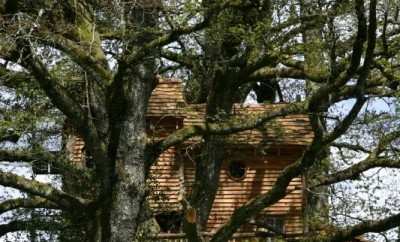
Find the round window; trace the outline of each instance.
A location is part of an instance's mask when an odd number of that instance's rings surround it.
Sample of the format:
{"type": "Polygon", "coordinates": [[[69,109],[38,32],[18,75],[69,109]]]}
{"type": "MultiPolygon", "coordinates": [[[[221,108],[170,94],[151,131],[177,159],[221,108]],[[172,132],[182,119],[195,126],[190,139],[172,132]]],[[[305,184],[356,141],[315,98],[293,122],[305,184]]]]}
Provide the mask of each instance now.
{"type": "Polygon", "coordinates": [[[235,180],[240,180],[244,179],[244,178],[246,174],[246,166],[241,162],[237,161],[233,161],[229,163],[228,169],[228,173],[231,178],[235,180]]]}

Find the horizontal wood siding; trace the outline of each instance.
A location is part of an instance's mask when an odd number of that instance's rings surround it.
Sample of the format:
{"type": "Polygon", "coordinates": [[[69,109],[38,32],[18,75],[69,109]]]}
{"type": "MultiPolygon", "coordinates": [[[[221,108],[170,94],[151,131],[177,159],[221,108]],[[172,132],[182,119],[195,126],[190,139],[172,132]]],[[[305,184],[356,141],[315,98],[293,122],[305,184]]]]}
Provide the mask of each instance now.
{"type": "Polygon", "coordinates": [[[182,84],[179,80],[169,79],[166,80],[160,79],[158,84],[153,91],[148,104],[147,113],[147,117],[164,117],[168,116],[173,117],[177,117],[182,116],[183,107],[186,106],[183,96],[182,88],[182,84]]]}
{"type": "MultiPolygon", "coordinates": [[[[232,135],[227,135],[227,142],[233,145],[238,145],[243,144],[257,146],[261,146],[277,144],[282,146],[289,145],[309,145],[313,137],[313,132],[308,119],[307,115],[289,115],[287,116],[278,118],[257,128],[240,132],[232,135]]],[[[265,112],[271,111],[275,109],[284,107],[287,104],[256,104],[249,106],[242,106],[237,103],[234,107],[234,117],[240,120],[250,118],[265,112]]],[[[185,108],[184,117],[184,126],[204,124],[205,106],[203,105],[190,105],[185,108]]],[[[199,142],[200,138],[195,137],[190,140],[192,142],[199,142]]]]}
{"type": "MultiPolygon", "coordinates": [[[[227,168],[229,162],[229,158],[224,162],[220,177],[220,183],[209,219],[207,226],[207,232],[212,232],[227,221],[235,210],[255,196],[269,191],[284,167],[294,161],[299,154],[295,150],[291,155],[277,156],[265,156],[264,158],[248,156],[250,160],[240,160],[248,166],[245,178],[239,181],[234,180],[228,175],[227,168]]],[[[170,149],[162,155],[156,165],[151,168],[152,185],[151,206],[156,212],[168,211],[182,209],[179,202],[180,196],[180,185],[181,179],[179,175],[179,161],[174,153],[175,149],[170,149]]],[[[265,209],[264,214],[271,215],[282,216],[285,221],[284,228],[286,233],[301,233],[303,229],[301,219],[301,214],[303,201],[302,178],[295,178],[289,185],[288,190],[290,193],[278,202],[270,207],[265,209]]],[[[189,159],[184,159],[184,185],[186,193],[190,194],[194,179],[194,162],[189,159]]],[[[251,226],[245,226],[240,229],[240,232],[253,232],[255,228],[251,226]]],[[[237,158],[239,156],[231,156],[237,158]]]]}
{"type": "Polygon", "coordinates": [[[149,198],[151,208],[157,213],[168,211],[175,211],[180,209],[180,205],[178,201],[178,197],[180,189],[178,170],[178,163],[175,158],[176,157],[176,153],[174,148],[170,148],[160,156],[155,166],[152,166],[150,170],[149,183],[151,192],[149,198]]]}
{"type": "MultiPolygon", "coordinates": [[[[207,232],[212,232],[227,221],[235,209],[242,205],[255,196],[269,191],[284,167],[296,160],[306,145],[310,144],[313,136],[307,115],[287,115],[256,129],[245,131],[232,135],[226,136],[227,143],[225,148],[227,155],[221,174],[219,187],[207,226],[207,232]],[[231,179],[227,173],[227,165],[232,158],[246,164],[248,168],[245,178],[239,182],[231,179]]],[[[186,141],[180,148],[178,153],[176,147],[169,149],[163,153],[151,168],[149,178],[150,190],[149,197],[150,205],[156,214],[165,211],[178,211],[182,208],[179,202],[183,191],[190,193],[194,178],[194,160],[187,154],[184,159],[176,154],[185,153],[201,141],[201,137],[196,137],[186,141]]],[[[205,104],[199,105],[186,104],[183,97],[181,81],[176,80],[161,80],[154,90],[150,99],[147,111],[147,131],[150,139],[156,141],[165,137],[180,128],[204,123],[205,104]]],[[[290,193],[278,202],[264,211],[265,215],[278,215],[285,217],[285,233],[302,233],[301,213],[303,201],[302,178],[295,178],[288,187],[290,193]]],[[[71,130],[66,129],[67,149],[71,162],[77,166],[85,167],[84,140],[71,130]]],[[[239,117],[258,114],[279,108],[286,104],[271,105],[267,104],[261,104],[246,106],[235,104],[233,108],[233,114],[239,117]]],[[[255,230],[252,226],[245,226],[241,228],[242,232],[255,230]]]]}
{"type": "MultiPolygon", "coordinates": [[[[220,183],[207,225],[207,231],[212,232],[227,221],[235,210],[257,195],[268,192],[271,189],[280,173],[284,167],[284,165],[290,163],[283,157],[281,157],[282,162],[278,162],[279,157],[266,157],[266,160],[249,161],[241,160],[246,163],[248,168],[246,175],[243,180],[238,181],[234,180],[228,175],[227,166],[229,162],[229,158],[224,164],[220,176],[220,183]],[[276,160],[272,164],[271,160],[276,160]]],[[[301,214],[303,201],[302,182],[302,178],[295,178],[289,185],[288,190],[291,192],[277,203],[264,210],[264,214],[271,215],[276,215],[283,216],[285,221],[285,232],[290,233],[299,233],[302,231],[301,214]]],[[[185,162],[185,186],[189,194],[194,180],[194,168],[192,162],[185,162]]],[[[239,231],[244,232],[254,231],[255,228],[251,226],[245,226],[239,231]]]]}

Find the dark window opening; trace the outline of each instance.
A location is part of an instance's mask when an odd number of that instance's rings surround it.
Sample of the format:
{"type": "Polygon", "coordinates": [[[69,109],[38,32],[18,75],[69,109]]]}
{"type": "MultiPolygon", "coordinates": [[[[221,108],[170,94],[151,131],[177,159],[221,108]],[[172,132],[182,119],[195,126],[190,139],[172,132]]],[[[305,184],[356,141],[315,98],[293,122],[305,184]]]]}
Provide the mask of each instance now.
{"type": "Polygon", "coordinates": [[[181,232],[183,216],[181,212],[175,211],[169,211],[171,212],[166,212],[160,213],[155,216],[156,220],[160,227],[160,232],[165,233],[177,233],[181,232]]]}
{"type": "Polygon", "coordinates": [[[95,164],[93,159],[89,152],[88,152],[84,150],[82,152],[84,156],[84,158],[85,164],[87,168],[95,168],[95,164]]]}
{"type": "Polygon", "coordinates": [[[280,235],[284,234],[284,217],[280,216],[271,216],[263,215],[265,216],[261,216],[256,219],[255,218],[254,225],[255,225],[260,228],[269,232],[274,235],[280,235]]]}
{"type": "Polygon", "coordinates": [[[162,117],[158,117],[146,118],[146,131],[149,136],[164,136],[171,133],[176,130],[181,128],[183,125],[183,119],[178,117],[164,116],[162,117]]]}
{"type": "Polygon", "coordinates": [[[93,159],[86,159],[85,161],[87,169],[88,168],[94,168],[95,167],[95,163],[94,163],[93,159]]]}
{"type": "Polygon", "coordinates": [[[247,168],[246,167],[242,162],[237,161],[233,161],[229,163],[228,169],[228,173],[231,178],[235,180],[241,180],[245,178],[247,168]]]}

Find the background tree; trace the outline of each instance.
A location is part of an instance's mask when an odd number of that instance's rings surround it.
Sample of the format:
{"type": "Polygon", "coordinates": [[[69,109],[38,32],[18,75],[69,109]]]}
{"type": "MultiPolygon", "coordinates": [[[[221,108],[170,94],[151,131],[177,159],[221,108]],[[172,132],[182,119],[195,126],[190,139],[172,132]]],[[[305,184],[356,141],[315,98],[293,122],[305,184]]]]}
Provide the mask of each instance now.
{"type": "MultiPolygon", "coordinates": [[[[381,119],[365,115],[366,105],[374,99],[391,100],[397,105],[399,66],[398,60],[399,34],[398,3],[394,1],[312,1],[282,0],[238,1],[95,1],[89,0],[59,1],[7,1],[0,1],[1,24],[0,37],[0,79],[4,96],[1,114],[0,139],[3,143],[0,160],[29,162],[50,161],[60,167],[62,176],[73,176],[78,184],[89,184],[80,190],[59,188],[5,171],[0,171],[0,185],[17,189],[29,195],[25,199],[6,200],[1,204],[2,212],[23,208],[43,208],[59,210],[70,220],[52,221],[52,229],[80,228],[80,239],[91,241],[134,241],[139,224],[147,220],[146,181],[149,168],[163,151],[194,136],[203,136],[202,160],[196,164],[195,183],[191,197],[187,198],[187,207],[197,211],[196,222],[184,221],[184,230],[190,241],[203,241],[202,230],[207,220],[218,186],[219,175],[224,154],[222,147],[226,134],[256,128],[276,118],[291,114],[308,114],[315,134],[314,140],[297,161],[284,169],[270,191],[259,195],[235,211],[230,220],[214,234],[210,241],[227,241],[237,229],[263,210],[285,196],[289,181],[312,170],[327,166],[323,163],[331,146],[363,152],[367,157],[345,167],[340,162],[324,177],[312,171],[308,190],[356,178],[360,174],[377,167],[398,168],[400,163],[397,155],[399,132],[393,124],[397,123],[397,113],[388,113],[384,123],[392,128],[379,129],[378,141],[369,144],[357,143],[351,134],[363,117],[371,136],[381,119]],[[188,101],[206,104],[206,124],[184,128],[155,143],[149,142],[146,136],[146,110],[149,97],[157,81],[157,75],[174,76],[184,79],[188,101]],[[49,152],[48,138],[61,136],[64,119],[84,138],[87,153],[95,166],[87,171],[69,165],[63,151],[56,154],[49,152]],[[233,103],[242,101],[254,91],[259,101],[284,101],[289,103],[274,111],[238,120],[231,112],[233,103]],[[331,110],[344,100],[352,106],[342,116],[331,110]],[[302,94],[301,100],[292,97],[293,93],[302,94]]],[[[305,236],[307,241],[343,241],[368,232],[381,232],[400,225],[399,213],[383,216],[379,212],[378,219],[355,223],[348,227],[312,228],[305,236]]],[[[26,229],[22,224],[28,222],[17,219],[0,227],[2,234],[26,229]]],[[[38,229],[49,230],[48,223],[38,223],[38,229]]]]}

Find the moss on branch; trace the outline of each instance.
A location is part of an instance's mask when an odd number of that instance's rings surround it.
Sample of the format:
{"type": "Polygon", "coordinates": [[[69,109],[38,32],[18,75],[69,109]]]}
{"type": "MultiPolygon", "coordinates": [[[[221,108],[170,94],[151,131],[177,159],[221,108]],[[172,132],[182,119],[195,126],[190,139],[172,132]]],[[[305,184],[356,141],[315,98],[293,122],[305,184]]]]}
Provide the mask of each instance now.
{"type": "Polygon", "coordinates": [[[40,208],[57,209],[59,208],[55,203],[51,202],[44,198],[38,197],[34,197],[30,198],[22,198],[12,199],[6,200],[0,203],[0,214],[7,212],[11,210],[22,208],[40,208]]]}
{"type": "Polygon", "coordinates": [[[72,195],[57,189],[50,185],[34,180],[28,179],[18,175],[12,174],[14,173],[0,171],[0,185],[11,187],[20,190],[29,194],[39,196],[45,198],[50,201],[60,206],[60,208],[66,209],[83,208],[89,205],[90,201],[79,197],[76,197],[72,195]]]}

